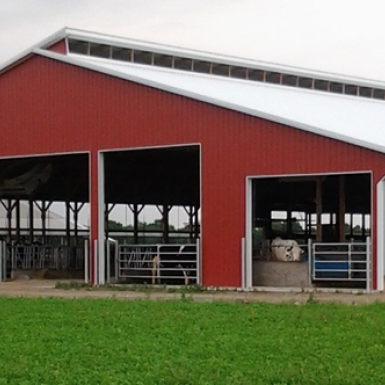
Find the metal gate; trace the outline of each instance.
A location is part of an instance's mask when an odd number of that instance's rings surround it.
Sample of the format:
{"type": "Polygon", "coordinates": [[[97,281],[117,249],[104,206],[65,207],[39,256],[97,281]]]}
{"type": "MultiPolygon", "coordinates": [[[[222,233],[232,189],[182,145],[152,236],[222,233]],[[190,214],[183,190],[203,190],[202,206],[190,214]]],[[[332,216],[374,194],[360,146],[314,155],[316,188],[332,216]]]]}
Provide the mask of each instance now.
{"type": "Polygon", "coordinates": [[[14,245],[6,247],[7,252],[11,257],[12,270],[30,270],[43,269],[45,268],[51,270],[78,270],[83,269],[84,263],[84,246],[61,246],[39,245],[14,245]]]}
{"type": "Polygon", "coordinates": [[[0,241],[0,281],[10,277],[10,272],[18,270],[33,271],[45,269],[60,271],[70,271],[83,270],[85,261],[85,245],[73,246],[32,245],[7,245],[5,241],[0,241]]]}
{"type": "Polygon", "coordinates": [[[155,244],[149,245],[145,244],[131,245],[120,245],[118,255],[118,275],[119,279],[134,283],[169,284],[200,284],[200,265],[199,240],[197,243],[185,244],[155,244]]]}
{"type": "Polygon", "coordinates": [[[366,242],[336,243],[312,243],[311,248],[311,254],[309,259],[312,282],[322,282],[320,281],[337,282],[348,282],[365,284],[366,290],[369,292],[372,286],[371,279],[372,272],[371,257],[371,242],[369,237],[366,242]]]}
{"type": "Polygon", "coordinates": [[[118,280],[118,264],[119,246],[118,241],[111,239],[107,239],[106,244],[106,282],[110,284],[112,280],[115,284],[118,280]]]}

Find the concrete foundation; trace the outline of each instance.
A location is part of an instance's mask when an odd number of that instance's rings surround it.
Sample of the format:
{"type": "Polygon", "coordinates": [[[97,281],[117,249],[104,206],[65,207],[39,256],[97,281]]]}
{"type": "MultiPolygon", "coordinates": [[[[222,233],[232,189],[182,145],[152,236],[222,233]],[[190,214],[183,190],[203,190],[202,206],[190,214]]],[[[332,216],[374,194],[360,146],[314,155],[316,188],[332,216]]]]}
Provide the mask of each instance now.
{"type": "Polygon", "coordinates": [[[253,261],[253,286],[289,287],[306,288],[312,287],[309,283],[309,267],[307,262],[288,262],[266,261],[253,261]]]}

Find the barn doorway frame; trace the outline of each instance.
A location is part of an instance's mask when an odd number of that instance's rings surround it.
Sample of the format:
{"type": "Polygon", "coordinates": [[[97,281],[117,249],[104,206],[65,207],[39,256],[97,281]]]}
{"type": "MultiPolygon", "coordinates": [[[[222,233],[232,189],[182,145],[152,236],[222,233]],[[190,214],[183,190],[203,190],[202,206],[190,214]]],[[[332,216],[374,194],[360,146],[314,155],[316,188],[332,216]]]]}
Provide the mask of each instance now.
{"type": "MultiPolygon", "coordinates": [[[[376,258],[377,266],[377,274],[369,277],[371,281],[375,280],[377,284],[377,291],[384,290],[385,240],[385,177],[375,186],[372,170],[357,170],[355,171],[345,171],[318,173],[290,174],[278,174],[252,175],[246,176],[245,183],[245,237],[242,241],[241,263],[242,269],[241,283],[244,290],[253,290],[253,267],[252,244],[252,209],[253,205],[252,198],[253,194],[252,187],[252,181],[258,179],[279,178],[302,177],[313,177],[328,176],[347,175],[370,174],[370,186],[371,190],[370,209],[371,214],[370,223],[373,232],[374,226],[374,216],[376,216],[377,232],[376,230],[377,248],[376,258]],[[376,213],[373,212],[375,190],[377,194],[377,209],[376,213]]],[[[370,253],[373,259],[373,241],[370,247],[370,253]]],[[[279,289],[286,290],[283,287],[279,289]]],[[[287,289],[292,291],[292,288],[287,289]]]]}
{"type": "Polygon", "coordinates": [[[384,284],[385,276],[384,278],[385,270],[384,272],[385,260],[385,176],[377,184],[377,291],[384,291],[384,284]]]}
{"type": "Polygon", "coordinates": [[[202,144],[198,142],[191,143],[173,144],[168,145],[146,146],[114,148],[99,150],[97,154],[98,170],[98,220],[98,238],[95,242],[93,248],[95,252],[94,259],[95,259],[94,270],[95,284],[102,285],[106,283],[106,262],[105,264],[106,255],[104,246],[106,241],[105,217],[104,212],[106,202],[105,195],[105,157],[108,153],[117,152],[122,152],[148,150],[158,150],[170,148],[179,148],[195,146],[199,148],[199,189],[200,219],[200,230],[197,254],[198,262],[197,281],[202,285],[203,268],[202,247],[202,233],[203,235],[202,217],[202,144]]]}
{"type": "MultiPolygon", "coordinates": [[[[88,188],[88,202],[85,203],[88,204],[88,211],[90,216],[91,181],[91,151],[87,150],[82,151],[54,152],[28,154],[16,154],[4,156],[0,156],[0,162],[3,160],[17,160],[41,158],[50,158],[48,157],[56,158],[65,156],[69,157],[79,155],[83,155],[87,157],[88,167],[88,174],[87,178],[88,188]]],[[[83,266],[84,272],[83,277],[84,283],[88,283],[90,279],[89,269],[90,263],[90,247],[91,233],[89,228],[88,231],[84,232],[84,259],[83,266]]],[[[3,269],[5,269],[5,265],[2,265],[3,269]]],[[[63,229],[64,232],[69,229],[63,229]]],[[[5,250],[3,253],[5,258],[5,250]]],[[[6,244],[4,241],[4,248],[6,244]]],[[[6,278],[5,273],[4,274],[4,278],[6,278]]]]}

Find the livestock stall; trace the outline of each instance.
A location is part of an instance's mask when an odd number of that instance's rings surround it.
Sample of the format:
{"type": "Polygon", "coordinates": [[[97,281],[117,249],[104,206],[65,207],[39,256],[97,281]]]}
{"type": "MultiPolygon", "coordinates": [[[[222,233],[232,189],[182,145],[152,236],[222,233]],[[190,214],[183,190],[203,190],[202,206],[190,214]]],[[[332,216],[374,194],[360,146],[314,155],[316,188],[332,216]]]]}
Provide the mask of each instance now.
{"type": "Polygon", "coordinates": [[[318,287],[324,286],[362,288],[367,289],[371,286],[371,245],[372,213],[371,194],[372,177],[370,173],[353,173],[349,174],[331,174],[300,176],[268,177],[254,178],[251,183],[252,193],[252,223],[253,282],[254,286],[318,287]]]}

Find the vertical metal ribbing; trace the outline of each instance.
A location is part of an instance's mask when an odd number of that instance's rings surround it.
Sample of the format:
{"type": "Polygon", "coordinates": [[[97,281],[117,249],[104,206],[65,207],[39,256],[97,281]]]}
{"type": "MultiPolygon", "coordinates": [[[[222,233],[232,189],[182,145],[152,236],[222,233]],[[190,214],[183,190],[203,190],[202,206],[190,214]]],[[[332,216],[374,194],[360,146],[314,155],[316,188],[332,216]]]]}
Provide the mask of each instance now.
{"type": "Polygon", "coordinates": [[[242,290],[246,290],[247,287],[246,282],[246,271],[247,267],[246,258],[246,241],[244,236],[241,240],[241,259],[242,257],[241,266],[241,284],[242,290]]]}

